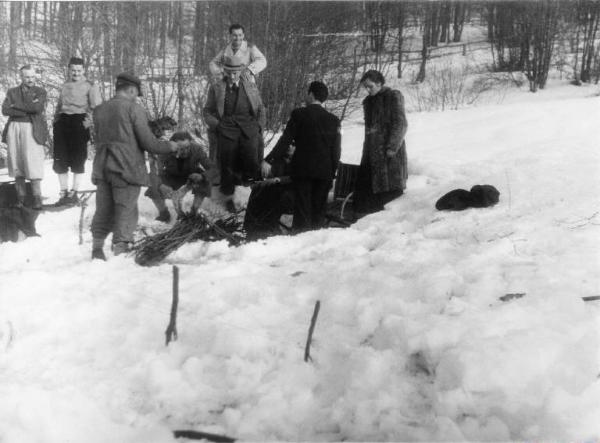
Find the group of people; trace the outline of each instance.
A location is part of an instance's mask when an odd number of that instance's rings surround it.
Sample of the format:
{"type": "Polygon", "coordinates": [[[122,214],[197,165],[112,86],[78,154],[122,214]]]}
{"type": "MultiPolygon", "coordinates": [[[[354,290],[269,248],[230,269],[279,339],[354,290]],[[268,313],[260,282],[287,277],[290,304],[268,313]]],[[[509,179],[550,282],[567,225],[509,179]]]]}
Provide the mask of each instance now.
{"type": "MultiPolygon", "coordinates": [[[[43,88],[35,85],[36,72],[31,65],[25,65],[20,69],[21,85],[8,90],[2,106],[2,113],[9,118],[3,132],[2,139],[8,146],[8,164],[9,176],[14,177],[18,203],[23,204],[26,197],[26,180],[31,181],[32,199],[32,208],[42,209],[41,182],[44,175],[45,146],[49,136],[45,113],[47,94],[43,88]]],[[[76,204],[87,155],[87,145],[90,138],[91,111],[102,102],[98,85],[88,81],[85,77],[83,59],[74,57],[68,62],[69,79],[61,88],[53,122],[53,169],[58,176],[60,187],[58,206],[76,204]],[[72,185],[69,191],[69,170],[72,174],[72,185]]]]}
{"type": "MultiPolygon", "coordinates": [[[[176,132],[169,140],[157,138],[150,128],[147,113],[137,100],[142,94],[141,80],[133,74],[123,73],[116,77],[114,98],[102,103],[97,85],[85,79],[82,58],[72,58],[69,63],[69,80],[62,86],[54,120],[54,170],[58,175],[61,190],[57,205],[69,205],[77,202],[92,124],[96,153],[93,164],[92,181],[96,186],[96,208],[91,227],[93,237],[92,258],[105,260],[104,241],[111,232],[113,252],[117,255],[130,250],[138,218],[137,202],[142,187],[148,186],[146,194],[153,200],[159,212],[157,219],[168,223],[171,217],[164,200],[191,189],[195,192],[193,210],[197,210],[203,198],[209,195],[212,186],[218,187],[227,210],[237,212],[233,196],[236,185],[253,185],[245,218],[257,221],[262,215],[276,220],[285,206],[293,212],[293,230],[297,232],[324,226],[328,197],[341,156],[341,124],[339,118],[324,108],[329,92],[324,82],[314,81],[307,88],[305,105],[293,111],[283,133],[268,156],[264,157],[265,108],[257,84],[257,76],[268,66],[265,56],[244,38],[244,27],[236,24],[229,28],[231,43],[211,61],[209,67],[213,77],[203,111],[204,120],[208,127],[209,151],[208,156],[186,131],[176,132]],[[269,181],[282,186],[275,192],[262,192],[254,185],[269,181]],[[155,160],[153,174],[149,176],[145,151],[155,160]],[[289,177],[289,183],[279,182],[280,177],[289,177]],[[69,169],[73,177],[69,188],[69,169]]],[[[407,180],[407,164],[404,138],[407,126],[402,94],[385,86],[385,79],[379,71],[366,71],[361,80],[369,95],[363,102],[365,117],[365,141],[354,194],[355,213],[360,215],[380,210],[388,202],[402,194],[407,180]]],[[[2,135],[8,146],[8,173],[14,178],[20,203],[25,199],[25,180],[31,181],[34,209],[42,208],[40,182],[43,177],[44,145],[48,136],[44,113],[47,98],[44,89],[35,85],[35,71],[28,65],[21,68],[21,85],[8,91],[2,107],[3,114],[10,117],[2,135]]],[[[247,228],[258,227],[261,223],[248,223],[247,228]]]]}

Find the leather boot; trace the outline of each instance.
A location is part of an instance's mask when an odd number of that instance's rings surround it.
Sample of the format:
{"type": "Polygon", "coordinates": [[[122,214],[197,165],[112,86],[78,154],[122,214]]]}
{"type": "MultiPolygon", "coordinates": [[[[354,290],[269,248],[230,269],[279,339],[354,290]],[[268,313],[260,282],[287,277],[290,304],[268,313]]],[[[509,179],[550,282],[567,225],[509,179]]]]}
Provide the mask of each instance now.
{"type": "Polygon", "coordinates": [[[18,206],[22,206],[24,205],[27,192],[26,191],[26,187],[25,178],[23,177],[16,177],[15,180],[15,188],[17,195],[17,204],[18,206]]]}
{"type": "Polygon", "coordinates": [[[113,252],[115,256],[128,253],[131,250],[130,243],[126,242],[118,242],[113,244],[113,252]]]}
{"type": "Polygon", "coordinates": [[[155,219],[157,221],[163,222],[165,223],[169,223],[171,219],[171,216],[167,208],[163,210],[161,210],[159,214],[155,219]]]}
{"type": "Polygon", "coordinates": [[[101,260],[106,261],[106,257],[103,250],[104,243],[103,239],[94,238],[93,240],[92,247],[92,260],[96,259],[100,259],[101,260]]]}

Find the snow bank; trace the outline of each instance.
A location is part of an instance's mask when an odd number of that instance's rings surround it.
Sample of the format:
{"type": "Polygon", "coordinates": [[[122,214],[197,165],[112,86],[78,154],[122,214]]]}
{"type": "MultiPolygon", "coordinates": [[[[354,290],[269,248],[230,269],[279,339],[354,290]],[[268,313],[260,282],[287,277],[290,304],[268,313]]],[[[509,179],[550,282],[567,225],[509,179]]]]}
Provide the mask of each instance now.
{"type": "MultiPolygon", "coordinates": [[[[600,438],[598,307],[580,297],[599,294],[597,197],[600,193],[598,136],[599,100],[592,89],[559,88],[527,97],[527,101],[509,100],[502,106],[481,107],[452,112],[410,114],[407,140],[410,175],[406,195],[348,229],[330,229],[230,248],[223,242],[189,244],[172,254],[162,266],[141,269],[130,258],[112,257],[105,263],[90,262],[90,233],[82,246],[77,245],[78,208],[40,215],[38,227],[42,237],[0,247],[0,442],[77,441],[168,442],[173,429],[195,429],[230,435],[245,440],[405,440],[418,441],[579,440],[600,438]],[[498,187],[502,200],[493,208],[450,213],[436,212],[433,204],[445,191],[485,183],[498,187]],[[181,265],[179,340],[166,348],[163,341],[170,306],[171,264],[181,265]],[[316,299],[322,301],[309,364],[301,360],[309,322],[316,299]],[[499,299],[507,294],[522,294],[504,302],[499,299]]],[[[362,125],[351,121],[344,126],[344,161],[359,161],[362,125]]],[[[159,229],[151,202],[141,197],[141,224],[146,229],[159,229]]],[[[57,186],[51,173],[44,184],[47,196],[57,196],[57,186]]],[[[88,226],[94,205],[85,216],[88,226]]]]}

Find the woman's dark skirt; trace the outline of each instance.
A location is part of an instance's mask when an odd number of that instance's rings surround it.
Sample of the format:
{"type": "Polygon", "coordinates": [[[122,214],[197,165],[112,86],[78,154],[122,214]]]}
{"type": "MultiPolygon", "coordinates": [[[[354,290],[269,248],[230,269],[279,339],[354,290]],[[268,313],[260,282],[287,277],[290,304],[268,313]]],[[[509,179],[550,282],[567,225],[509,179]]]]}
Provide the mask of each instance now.
{"type": "Polygon", "coordinates": [[[368,161],[360,164],[353,196],[353,202],[354,212],[358,214],[369,214],[383,210],[385,205],[403,194],[403,190],[395,190],[379,193],[373,193],[372,188],[372,169],[368,161]]]}

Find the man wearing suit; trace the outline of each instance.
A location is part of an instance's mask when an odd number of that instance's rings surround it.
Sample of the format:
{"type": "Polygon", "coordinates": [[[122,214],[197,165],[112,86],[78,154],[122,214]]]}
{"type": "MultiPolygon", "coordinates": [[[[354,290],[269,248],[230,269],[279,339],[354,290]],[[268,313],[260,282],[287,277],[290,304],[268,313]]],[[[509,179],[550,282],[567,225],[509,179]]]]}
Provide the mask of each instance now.
{"type": "Polygon", "coordinates": [[[235,187],[247,181],[259,178],[263,153],[262,133],[265,123],[265,112],[258,88],[253,82],[248,81],[241,77],[241,73],[245,68],[241,59],[234,57],[225,57],[224,64],[225,77],[218,83],[210,86],[206,103],[203,111],[205,120],[209,128],[218,134],[218,138],[216,158],[220,168],[220,190],[226,196],[228,210],[235,211],[232,200],[235,187]]]}
{"type": "Polygon", "coordinates": [[[306,101],[307,106],[303,108],[298,108],[293,111],[281,138],[262,164],[263,176],[267,176],[270,172],[272,162],[285,156],[291,143],[295,143],[296,147],[291,159],[290,165],[294,194],[294,205],[293,228],[296,232],[321,228],[324,224],[327,200],[328,195],[339,161],[341,153],[341,135],[340,120],[334,115],[324,109],[322,105],[328,97],[328,90],[326,85],[321,82],[315,81],[310,84],[306,101]]]}

